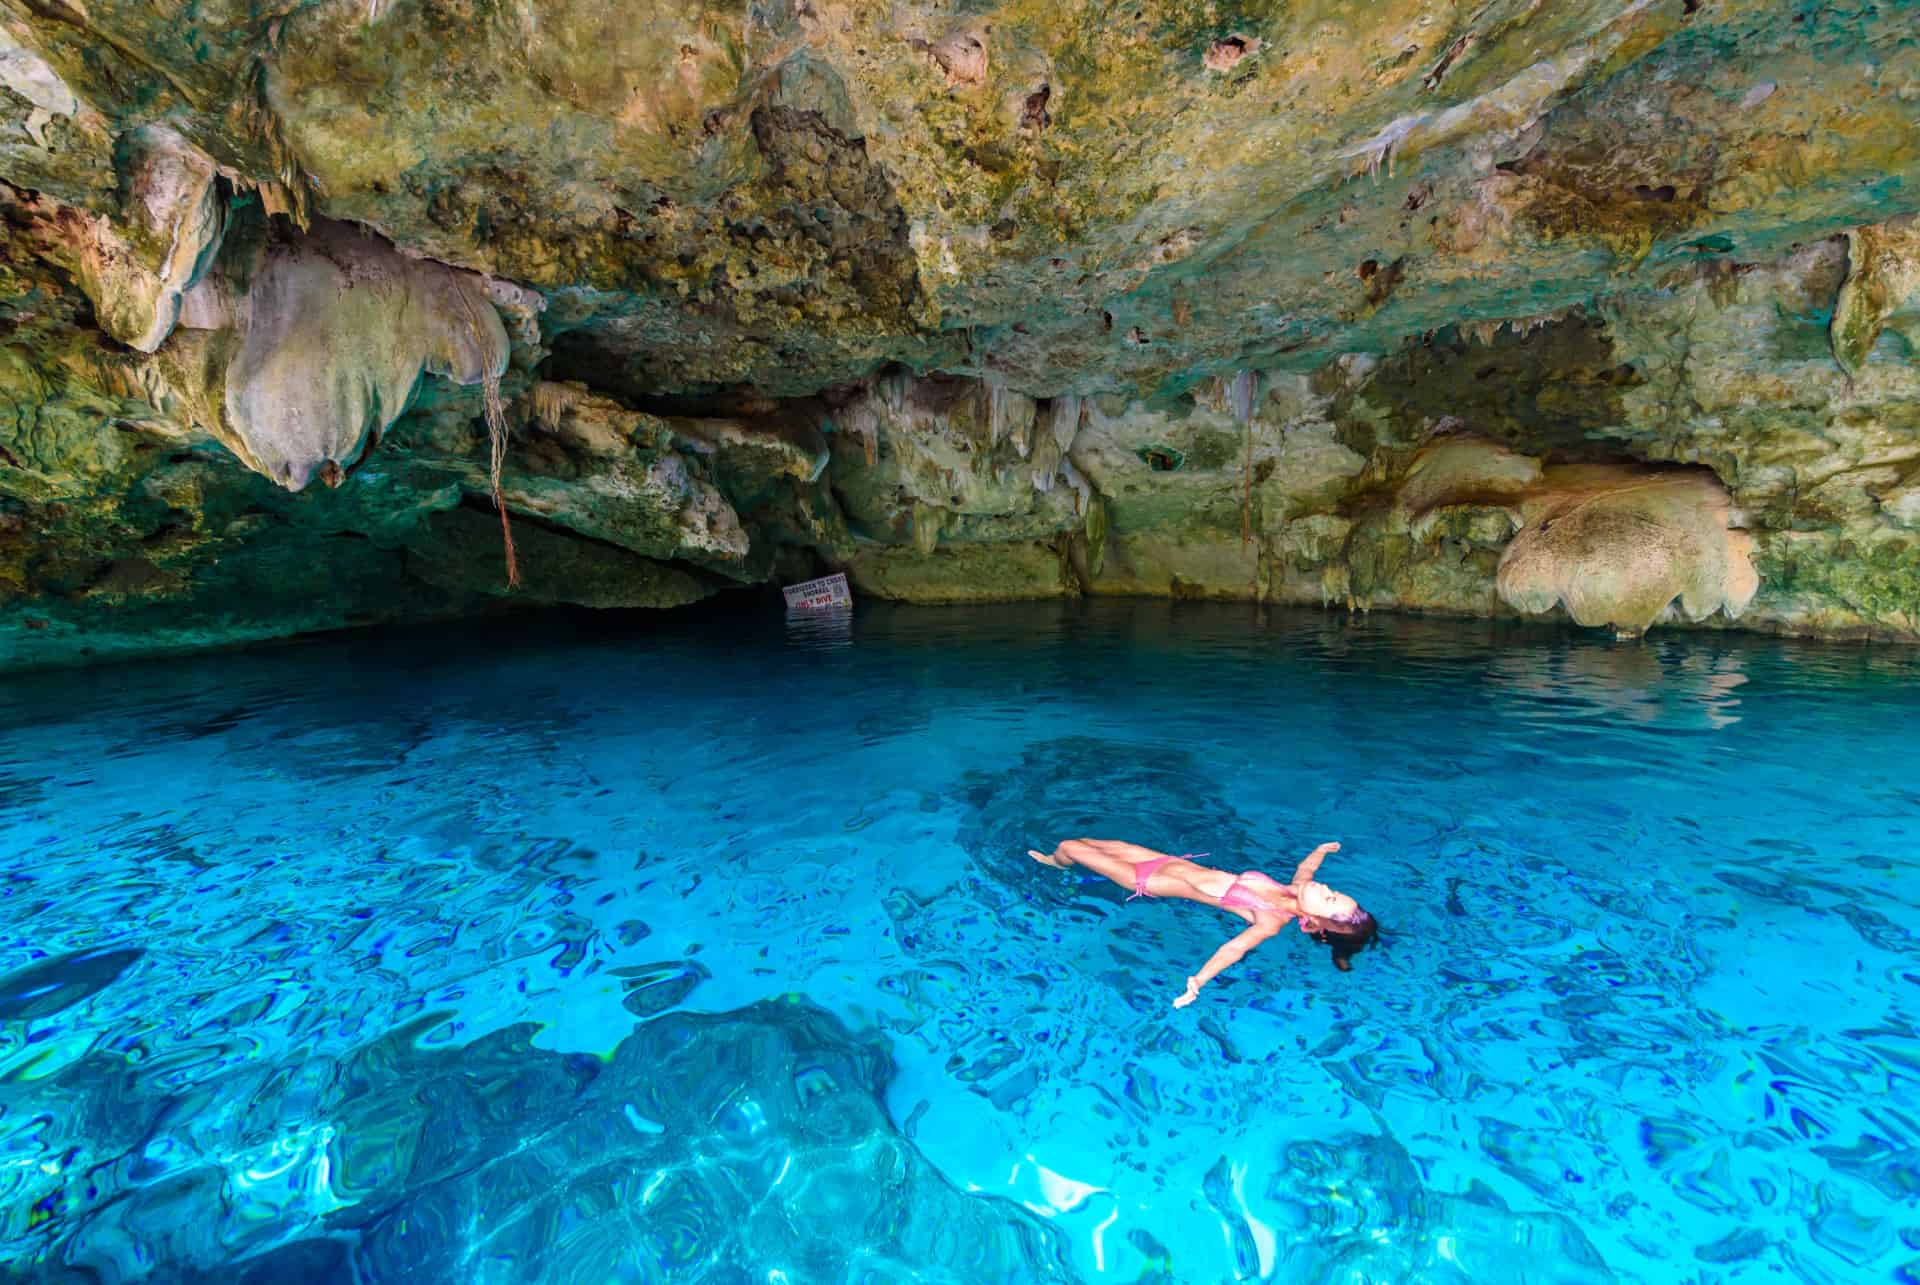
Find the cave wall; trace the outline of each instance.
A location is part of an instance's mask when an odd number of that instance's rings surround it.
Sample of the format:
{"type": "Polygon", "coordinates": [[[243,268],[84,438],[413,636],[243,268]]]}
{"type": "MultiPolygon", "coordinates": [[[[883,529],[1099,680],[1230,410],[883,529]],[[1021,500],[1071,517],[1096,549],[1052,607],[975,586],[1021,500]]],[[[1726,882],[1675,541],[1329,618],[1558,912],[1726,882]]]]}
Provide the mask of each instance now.
{"type": "Polygon", "coordinates": [[[849,566],[869,591],[925,600],[1088,593],[1147,594],[1490,615],[1566,613],[1581,623],[1635,634],[1655,623],[1709,623],[1832,636],[1914,637],[1920,599],[1912,488],[1920,476],[1920,373],[1904,337],[1886,328],[1856,373],[1836,362],[1829,335],[1850,264],[1847,238],[1830,238],[1767,265],[1688,260],[1667,267],[1654,289],[1598,297],[1585,307],[1515,322],[1447,326],[1383,356],[1347,354],[1311,372],[1255,371],[1252,414],[1236,415],[1230,378],[1215,378],[1174,399],[1063,398],[1037,404],[1034,430],[1003,430],[998,452],[979,451],[957,485],[950,462],[925,457],[926,429],[874,397],[883,441],[870,467],[864,439],[836,448],[834,470],[867,518],[849,566]],[[1010,476],[1010,449],[1046,437],[1065,409],[1079,419],[1050,491],[1020,495],[982,480],[1010,476]],[[866,494],[877,478],[895,486],[890,523],[873,523],[866,494]]]}
{"type": "Polygon", "coordinates": [[[1920,91],[1919,4],[1626,3],[1202,7],[753,5],[657,4],[643,22],[594,1],[321,3],[292,10],[0,1],[0,666],[68,662],[548,603],[655,607],[844,567],[866,594],[920,602],[1137,593],[1485,615],[1557,615],[1622,632],[1701,623],[1825,635],[1920,639],[1920,374],[1920,91]]]}

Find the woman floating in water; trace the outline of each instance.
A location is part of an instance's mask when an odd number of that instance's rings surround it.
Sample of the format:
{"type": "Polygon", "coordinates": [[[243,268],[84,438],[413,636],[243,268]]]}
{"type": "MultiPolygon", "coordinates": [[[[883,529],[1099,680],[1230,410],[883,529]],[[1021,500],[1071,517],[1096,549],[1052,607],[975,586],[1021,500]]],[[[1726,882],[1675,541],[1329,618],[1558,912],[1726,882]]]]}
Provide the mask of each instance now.
{"type": "Polygon", "coordinates": [[[1081,865],[1133,890],[1134,896],[1185,898],[1232,912],[1252,925],[1219,948],[1197,974],[1188,978],[1186,991],[1172,1002],[1177,1009],[1193,1002],[1203,986],[1283,928],[1290,919],[1298,919],[1301,931],[1330,946],[1336,968],[1350,972],[1350,957],[1369,944],[1378,932],[1374,919],[1351,898],[1312,880],[1326,856],[1341,849],[1336,841],[1317,847],[1296,869],[1290,882],[1283,884],[1256,870],[1236,875],[1198,864],[1192,858],[1206,853],[1175,856],[1121,841],[1077,839],[1062,842],[1051,855],[1029,850],[1034,860],[1063,869],[1081,865]]]}

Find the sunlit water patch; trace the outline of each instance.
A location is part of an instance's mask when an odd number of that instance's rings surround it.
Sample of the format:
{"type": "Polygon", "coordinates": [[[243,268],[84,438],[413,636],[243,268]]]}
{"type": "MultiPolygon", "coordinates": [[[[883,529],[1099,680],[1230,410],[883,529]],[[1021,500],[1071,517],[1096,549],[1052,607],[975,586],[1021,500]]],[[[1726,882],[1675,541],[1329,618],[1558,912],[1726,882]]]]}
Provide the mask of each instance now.
{"type": "Polygon", "coordinates": [[[867,611],[827,629],[714,612],[574,637],[555,624],[478,641],[439,633],[350,638],[199,661],[13,678],[0,685],[0,1274],[49,1281],[1271,1281],[1310,1282],[1870,1281],[1920,1278],[1920,1058],[1915,654],[1690,635],[1622,645],[1540,629],[1150,604],[943,611],[867,611]],[[1323,873],[1379,915],[1386,940],[1344,976],[1297,933],[1270,943],[1180,1012],[1169,1001],[1238,921],[1033,864],[1023,850],[1088,832],[1282,872],[1323,838],[1346,845],[1323,873]]]}

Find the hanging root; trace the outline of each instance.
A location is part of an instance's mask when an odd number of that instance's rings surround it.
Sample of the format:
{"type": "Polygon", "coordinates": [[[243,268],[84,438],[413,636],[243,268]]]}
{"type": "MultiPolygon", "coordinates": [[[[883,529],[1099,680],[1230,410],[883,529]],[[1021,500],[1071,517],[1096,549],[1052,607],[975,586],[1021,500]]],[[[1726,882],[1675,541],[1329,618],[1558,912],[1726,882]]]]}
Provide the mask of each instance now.
{"type": "MultiPolygon", "coordinates": [[[[500,379],[488,365],[482,369],[483,410],[490,441],[490,486],[492,498],[501,521],[508,589],[518,589],[520,583],[508,512],[502,496],[501,477],[507,444],[508,430],[500,390],[500,379]]],[[[477,350],[486,352],[485,333],[466,290],[460,289],[457,293],[475,338],[477,350]]]]}
{"type": "Polygon", "coordinates": [[[507,429],[498,376],[489,371],[483,375],[483,404],[490,442],[490,478],[492,498],[501,521],[508,588],[518,588],[520,583],[516,555],[508,513],[502,497],[501,478],[507,442],[507,429]]]}

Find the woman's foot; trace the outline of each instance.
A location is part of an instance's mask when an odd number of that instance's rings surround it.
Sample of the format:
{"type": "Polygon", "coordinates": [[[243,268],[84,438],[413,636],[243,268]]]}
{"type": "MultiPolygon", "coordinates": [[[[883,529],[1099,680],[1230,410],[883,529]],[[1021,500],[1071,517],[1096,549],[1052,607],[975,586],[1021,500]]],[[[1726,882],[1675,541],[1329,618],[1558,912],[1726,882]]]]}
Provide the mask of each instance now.
{"type": "Polygon", "coordinates": [[[1038,862],[1061,869],[1068,869],[1072,863],[1053,854],[1044,854],[1036,850],[1028,849],[1028,855],[1038,862]]]}

